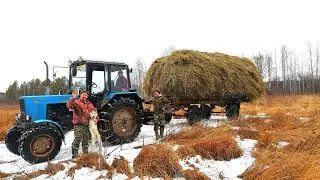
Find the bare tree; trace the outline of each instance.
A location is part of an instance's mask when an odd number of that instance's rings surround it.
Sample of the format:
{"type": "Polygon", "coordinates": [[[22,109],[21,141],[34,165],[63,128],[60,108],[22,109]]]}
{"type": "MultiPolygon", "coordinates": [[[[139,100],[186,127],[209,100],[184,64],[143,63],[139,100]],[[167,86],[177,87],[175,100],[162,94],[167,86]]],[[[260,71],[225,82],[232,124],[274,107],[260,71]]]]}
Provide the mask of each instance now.
{"type": "Polygon", "coordinates": [[[265,62],[265,58],[263,54],[259,52],[258,55],[253,55],[252,59],[253,59],[256,65],[258,70],[259,70],[265,80],[267,73],[267,63],[265,62]]]}
{"type": "Polygon", "coordinates": [[[146,74],[147,69],[146,66],[145,62],[140,58],[137,58],[135,65],[135,67],[133,69],[133,83],[135,87],[141,96],[144,96],[143,87],[143,81],[146,74]]]}
{"type": "Polygon", "coordinates": [[[266,65],[267,66],[268,80],[269,84],[268,82],[268,91],[271,92],[271,88],[272,76],[273,72],[272,63],[272,59],[271,54],[269,54],[267,53],[265,57],[266,65]]]}
{"type": "Polygon", "coordinates": [[[312,46],[310,42],[308,42],[307,46],[309,58],[309,64],[310,62],[309,66],[310,64],[309,68],[311,76],[311,89],[313,93],[314,91],[314,79],[313,81],[314,75],[314,65],[312,57],[313,53],[312,50],[312,46]]]}
{"type": "Polygon", "coordinates": [[[171,46],[167,47],[161,54],[161,57],[167,56],[171,54],[172,52],[176,50],[175,46],[171,46]]]}
{"type": "Polygon", "coordinates": [[[283,92],[286,92],[286,79],[287,81],[286,77],[287,79],[286,74],[287,70],[286,66],[287,68],[288,56],[288,48],[284,45],[282,45],[281,50],[281,64],[282,70],[283,86],[283,92]]]}

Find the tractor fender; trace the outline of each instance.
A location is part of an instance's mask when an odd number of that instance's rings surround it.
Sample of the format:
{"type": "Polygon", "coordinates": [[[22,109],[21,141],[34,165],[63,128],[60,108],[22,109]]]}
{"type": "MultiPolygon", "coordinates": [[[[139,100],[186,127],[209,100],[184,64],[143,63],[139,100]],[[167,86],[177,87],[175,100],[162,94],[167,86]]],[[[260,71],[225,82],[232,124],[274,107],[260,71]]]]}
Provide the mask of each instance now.
{"type": "Polygon", "coordinates": [[[60,131],[57,132],[59,132],[61,136],[63,141],[65,142],[65,137],[63,131],[61,127],[58,123],[51,120],[43,119],[39,119],[41,120],[35,120],[32,122],[40,125],[44,124],[42,125],[51,125],[55,127],[60,131]]]}

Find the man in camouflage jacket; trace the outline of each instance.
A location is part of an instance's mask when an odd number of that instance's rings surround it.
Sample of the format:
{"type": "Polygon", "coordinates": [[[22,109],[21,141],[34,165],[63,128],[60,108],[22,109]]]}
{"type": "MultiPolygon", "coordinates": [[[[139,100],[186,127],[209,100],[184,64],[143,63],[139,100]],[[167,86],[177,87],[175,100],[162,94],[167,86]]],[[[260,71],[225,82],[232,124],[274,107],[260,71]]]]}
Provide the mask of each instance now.
{"type": "MultiPolygon", "coordinates": [[[[80,143],[82,143],[82,149],[83,153],[88,153],[88,149],[90,136],[89,125],[89,115],[90,111],[94,109],[94,105],[87,100],[88,95],[85,91],[80,94],[80,99],[76,101],[77,94],[78,93],[74,91],[72,94],[72,98],[67,102],[67,108],[72,109],[73,109],[73,113],[74,135],[74,140],[72,144],[72,158],[74,158],[78,156],[78,151],[80,143]]],[[[97,117],[95,122],[97,123],[99,117],[97,117]]]]}
{"type": "Polygon", "coordinates": [[[169,111],[169,105],[170,103],[167,98],[163,97],[160,93],[160,91],[156,90],[154,93],[154,97],[148,100],[143,100],[144,103],[149,104],[153,104],[154,106],[154,129],[156,137],[156,141],[157,140],[160,138],[158,137],[163,138],[164,130],[165,122],[166,124],[165,117],[165,112],[168,111],[169,111]],[[158,131],[159,129],[160,126],[160,137],[158,131]]]}

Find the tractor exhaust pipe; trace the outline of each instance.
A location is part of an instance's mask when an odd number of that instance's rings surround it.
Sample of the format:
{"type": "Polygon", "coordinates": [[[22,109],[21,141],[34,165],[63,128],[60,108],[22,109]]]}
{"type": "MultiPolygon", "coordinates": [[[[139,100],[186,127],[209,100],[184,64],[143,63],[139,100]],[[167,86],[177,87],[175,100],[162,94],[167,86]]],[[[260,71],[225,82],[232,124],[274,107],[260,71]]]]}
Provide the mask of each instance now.
{"type": "Polygon", "coordinates": [[[44,61],[44,62],[46,66],[46,90],[45,94],[48,95],[50,94],[49,83],[49,78],[48,65],[46,61],[44,61]]]}
{"type": "Polygon", "coordinates": [[[45,60],[44,62],[46,66],[46,86],[50,85],[49,84],[48,77],[48,65],[45,60]]]}

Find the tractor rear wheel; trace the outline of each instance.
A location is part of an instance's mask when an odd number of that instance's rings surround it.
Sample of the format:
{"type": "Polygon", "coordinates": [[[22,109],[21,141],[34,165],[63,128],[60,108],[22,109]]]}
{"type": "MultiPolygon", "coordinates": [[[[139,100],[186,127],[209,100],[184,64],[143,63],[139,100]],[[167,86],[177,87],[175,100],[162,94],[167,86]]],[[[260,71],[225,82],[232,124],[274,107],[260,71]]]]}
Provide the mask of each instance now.
{"type": "Polygon", "coordinates": [[[19,141],[20,141],[19,148],[19,152],[24,159],[28,162],[33,164],[45,162],[54,159],[60,150],[60,149],[62,142],[62,138],[61,136],[55,128],[48,126],[37,126],[39,127],[34,127],[27,130],[21,137],[19,141]]]}
{"type": "Polygon", "coordinates": [[[230,120],[237,120],[239,116],[240,113],[240,109],[238,104],[230,104],[232,105],[227,105],[226,110],[226,117],[230,120]]]}
{"type": "Polygon", "coordinates": [[[108,136],[107,138],[110,143],[116,145],[118,144],[132,142],[138,135],[142,126],[140,109],[138,103],[133,100],[129,98],[123,98],[119,100],[114,100],[114,102],[110,104],[109,108],[108,108],[107,112],[109,115],[108,136]]]}
{"type": "Polygon", "coordinates": [[[21,135],[21,132],[17,130],[19,129],[16,127],[14,127],[10,129],[6,135],[5,139],[5,143],[8,150],[12,153],[18,155],[20,155],[18,149],[19,143],[19,139],[21,135]]]}

